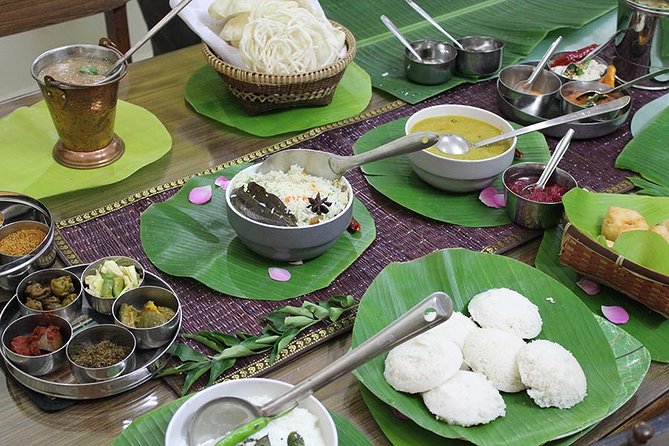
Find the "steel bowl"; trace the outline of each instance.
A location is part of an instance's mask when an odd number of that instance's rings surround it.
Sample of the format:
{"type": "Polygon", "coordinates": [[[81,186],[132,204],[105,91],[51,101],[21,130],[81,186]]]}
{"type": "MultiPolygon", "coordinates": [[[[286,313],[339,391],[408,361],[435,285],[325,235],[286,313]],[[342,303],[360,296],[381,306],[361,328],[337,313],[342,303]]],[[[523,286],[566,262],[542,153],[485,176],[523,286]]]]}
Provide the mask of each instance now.
{"type": "Polygon", "coordinates": [[[421,84],[430,85],[434,85],[444,83],[452,78],[458,52],[455,47],[443,41],[429,40],[419,40],[411,43],[412,48],[420,55],[423,61],[419,61],[407,48],[404,53],[405,69],[405,74],[410,81],[421,84]]]}
{"type": "Polygon", "coordinates": [[[50,313],[44,314],[33,314],[21,317],[10,323],[3,332],[2,337],[2,347],[5,357],[23,371],[33,376],[41,376],[54,372],[67,362],[66,355],[66,347],[72,336],[72,327],[68,321],[61,317],[50,313]],[[60,348],[52,352],[36,356],[21,355],[11,350],[10,346],[11,340],[18,336],[23,336],[28,335],[38,326],[48,326],[53,325],[58,326],[63,337],[64,345],[60,348]]]}
{"type": "Polygon", "coordinates": [[[527,80],[533,71],[533,67],[528,65],[513,65],[503,68],[500,72],[497,84],[497,88],[498,92],[504,99],[515,107],[523,109],[532,114],[539,115],[545,114],[555,100],[558,92],[561,86],[561,83],[557,75],[546,69],[542,70],[533,85],[533,89],[538,93],[535,95],[519,90],[516,86],[521,82],[527,80]]]}
{"type": "MultiPolygon", "coordinates": [[[[549,61],[547,65],[551,67],[551,71],[555,73],[561,81],[563,83],[572,82],[570,81],[579,80],[573,78],[567,77],[557,73],[554,71],[554,67],[551,66],[553,62],[565,52],[560,52],[553,55],[553,56],[549,61]]],[[[593,60],[600,64],[604,65],[604,66],[608,67],[608,63],[605,60],[598,56],[596,56],[593,60]]],[[[528,65],[536,65],[537,61],[532,61],[525,63],[528,65]]],[[[601,76],[593,80],[600,80],[603,76],[601,76]]]]}
{"type": "Polygon", "coordinates": [[[21,221],[35,221],[45,224],[48,228],[47,236],[37,248],[31,253],[6,263],[0,262],[0,302],[8,301],[13,296],[20,281],[28,275],[38,270],[51,267],[56,259],[56,251],[53,243],[54,239],[55,229],[51,215],[47,207],[37,200],[27,196],[10,192],[0,192],[0,213],[5,226],[9,226],[12,222],[21,221]]]}
{"type": "Polygon", "coordinates": [[[20,313],[24,315],[31,314],[40,314],[51,313],[59,316],[71,322],[79,316],[82,306],[82,286],[78,276],[70,271],[63,269],[54,269],[56,268],[37,271],[24,278],[19,284],[17,288],[17,296],[19,305],[20,313]],[[30,282],[36,282],[47,283],[60,276],[70,276],[75,289],[76,298],[69,304],[63,307],[53,310],[39,310],[31,308],[26,305],[27,296],[26,295],[26,289],[30,282]]]}
{"type": "Polygon", "coordinates": [[[115,300],[112,307],[112,314],[114,318],[114,323],[128,329],[135,336],[137,343],[137,348],[142,349],[156,348],[170,342],[174,337],[175,333],[179,330],[181,319],[181,308],[180,301],[174,293],[164,288],[152,286],[142,286],[128,291],[124,293],[115,300]],[[174,317],[162,324],[154,327],[146,328],[133,327],[122,322],[121,317],[121,308],[123,304],[131,305],[140,310],[148,301],[153,301],[156,306],[162,306],[170,308],[175,311],[174,317]]]}
{"type": "Polygon", "coordinates": [[[91,383],[109,380],[130,371],[134,370],[136,341],[135,338],[129,330],[123,327],[111,324],[102,324],[89,326],[73,336],[67,346],[66,350],[66,354],[73,375],[79,383],[91,383]],[[104,340],[109,340],[123,346],[129,348],[130,353],[120,361],[108,366],[95,368],[82,366],[73,361],[73,356],[75,356],[85,347],[97,344],[104,340]]]}
{"type": "Polygon", "coordinates": [[[504,42],[498,39],[492,37],[482,36],[469,36],[457,40],[465,49],[458,49],[456,61],[456,71],[460,74],[468,76],[490,76],[496,73],[501,68],[504,48],[504,42]]]}
{"type": "MultiPolygon", "coordinates": [[[[534,183],[539,178],[545,167],[544,163],[525,162],[513,165],[506,169],[502,175],[506,200],[506,211],[510,218],[517,224],[529,229],[546,229],[556,226],[562,217],[564,209],[562,201],[550,203],[534,201],[513,192],[510,188],[510,184],[517,180],[524,179],[534,183]]],[[[567,190],[577,187],[576,180],[564,170],[557,168],[549,179],[547,184],[558,184],[567,186],[567,190]]]]}
{"type": "MultiPolygon", "coordinates": [[[[562,112],[566,114],[579,111],[587,107],[572,102],[569,98],[575,94],[579,94],[588,91],[594,91],[603,92],[608,91],[611,87],[600,82],[594,81],[573,81],[565,83],[560,89],[559,94],[561,108],[562,112]]],[[[591,118],[587,121],[596,122],[606,121],[614,119],[621,114],[624,110],[615,110],[615,111],[591,118]]],[[[629,90],[622,90],[619,97],[626,96],[631,96],[629,90]]]]}
{"type": "MultiPolygon", "coordinates": [[[[86,298],[91,307],[99,313],[108,315],[112,314],[112,306],[117,297],[105,298],[97,296],[91,293],[86,281],[87,276],[95,275],[95,271],[101,267],[105,261],[112,260],[121,266],[134,266],[138,276],[138,287],[142,285],[145,276],[144,269],[138,261],[132,258],[124,256],[108,256],[97,260],[88,265],[81,274],[81,282],[83,286],[83,291],[86,298]]],[[[129,290],[123,291],[128,292],[129,290]]]]}
{"type": "Polygon", "coordinates": [[[7,254],[0,252],[0,265],[3,265],[14,262],[35,252],[43,244],[50,229],[48,225],[39,221],[29,220],[23,220],[21,221],[16,221],[0,227],[0,241],[12,234],[22,230],[31,229],[37,229],[42,231],[45,233],[45,237],[36,247],[26,254],[16,256],[7,254]]]}

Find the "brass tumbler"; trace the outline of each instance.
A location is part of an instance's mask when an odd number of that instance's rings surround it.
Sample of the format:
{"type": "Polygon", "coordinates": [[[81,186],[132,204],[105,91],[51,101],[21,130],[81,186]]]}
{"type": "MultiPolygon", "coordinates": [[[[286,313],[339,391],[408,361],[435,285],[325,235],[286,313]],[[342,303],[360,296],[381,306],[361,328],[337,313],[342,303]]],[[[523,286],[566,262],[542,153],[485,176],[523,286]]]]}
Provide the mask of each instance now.
{"type": "Polygon", "coordinates": [[[106,39],[102,39],[99,45],[74,45],[57,48],[45,52],[35,59],[31,68],[31,74],[38,84],[42,92],[59,137],[58,141],[53,148],[54,159],[65,166],[83,169],[100,167],[112,163],[124,153],[124,143],[114,132],[114,125],[119,81],[124,77],[127,71],[127,65],[122,65],[113,75],[99,83],[85,84],[73,84],[57,80],[49,76],[40,77],[40,72],[46,67],[73,57],[86,57],[96,59],[105,59],[113,64],[123,55],[106,39]]]}

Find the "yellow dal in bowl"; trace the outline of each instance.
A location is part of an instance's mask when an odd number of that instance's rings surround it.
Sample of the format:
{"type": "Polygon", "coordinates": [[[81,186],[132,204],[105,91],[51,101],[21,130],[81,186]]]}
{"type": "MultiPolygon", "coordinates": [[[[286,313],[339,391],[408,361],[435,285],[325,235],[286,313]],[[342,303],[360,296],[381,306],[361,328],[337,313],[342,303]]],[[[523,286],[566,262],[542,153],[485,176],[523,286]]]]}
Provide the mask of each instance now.
{"type": "MultiPolygon", "coordinates": [[[[474,143],[495,136],[502,134],[502,131],[496,127],[488,123],[478,119],[456,115],[450,115],[446,116],[437,116],[423,119],[419,121],[411,127],[409,133],[414,133],[422,131],[432,131],[441,135],[446,134],[456,134],[461,136],[469,142],[474,143]]],[[[462,155],[453,155],[444,153],[434,146],[424,150],[433,154],[444,157],[456,159],[471,160],[478,160],[490,158],[500,155],[510,148],[510,141],[506,140],[497,143],[478,148],[474,148],[462,155]]]]}

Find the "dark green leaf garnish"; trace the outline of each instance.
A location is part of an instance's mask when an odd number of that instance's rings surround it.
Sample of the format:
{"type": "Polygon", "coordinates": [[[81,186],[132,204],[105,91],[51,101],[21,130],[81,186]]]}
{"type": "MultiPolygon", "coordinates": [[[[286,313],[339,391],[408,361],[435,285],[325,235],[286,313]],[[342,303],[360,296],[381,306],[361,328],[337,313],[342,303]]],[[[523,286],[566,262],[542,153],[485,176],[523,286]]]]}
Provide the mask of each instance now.
{"type": "Polygon", "coordinates": [[[83,66],[78,70],[82,73],[92,75],[100,75],[100,74],[97,69],[93,66],[86,65],[84,66],[83,66]]]}
{"type": "Polygon", "coordinates": [[[305,444],[304,440],[298,432],[294,431],[288,435],[287,444],[287,446],[305,446],[305,444]]]}

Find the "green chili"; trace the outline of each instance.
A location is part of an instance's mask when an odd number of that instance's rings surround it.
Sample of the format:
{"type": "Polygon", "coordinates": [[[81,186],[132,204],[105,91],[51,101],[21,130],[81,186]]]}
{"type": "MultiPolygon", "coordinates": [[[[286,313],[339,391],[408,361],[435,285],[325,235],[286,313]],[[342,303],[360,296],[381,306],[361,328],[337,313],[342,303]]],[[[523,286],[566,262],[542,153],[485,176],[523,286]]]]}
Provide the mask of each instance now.
{"type": "Polygon", "coordinates": [[[268,417],[260,417],[251,421],[228,433],[221,439],[216,442],[214,446],[235,446],[242,442],[268,425],[271,419],[268,417]]]}
{"type": "Polygon", "coordinates": [[[116,297],[121,294],[121,293],[125,287],[125,282],[123,278],[124,277],[114,277],[113,282],[113,292],[112,290],[113,297],[116,297]]]}
{"type": "Polygon", "coordinates": [[[113,276],[110,272],[103,275],[103,281],[100,294],[100,297],[109,298],[113,297],[113,276]]]}

